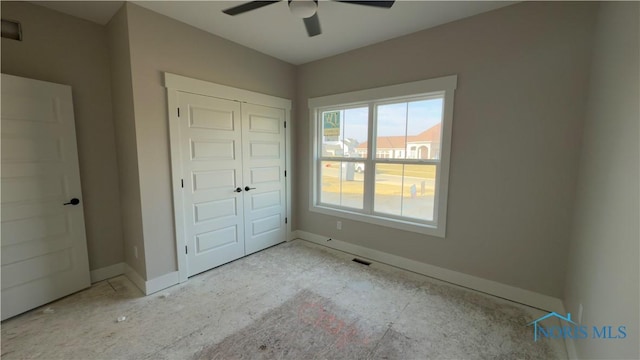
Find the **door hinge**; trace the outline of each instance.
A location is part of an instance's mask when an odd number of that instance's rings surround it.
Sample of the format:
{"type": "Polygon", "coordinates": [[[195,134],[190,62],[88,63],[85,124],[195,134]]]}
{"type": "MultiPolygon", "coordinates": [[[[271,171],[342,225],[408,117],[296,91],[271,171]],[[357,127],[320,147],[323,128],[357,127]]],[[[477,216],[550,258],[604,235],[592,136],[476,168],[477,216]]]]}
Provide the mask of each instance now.
{"type": "Polygon", "coordinates": [[[286,128],[287,123],[288,122],[284,121],[284,128],[286,128]]]}
{"type": "Polygon", "coordinates": [[[287,172],[285,169],[284,174],[285,178],[287,176],[287,172]]]}
{"type": "Polygon", "coordinates": [[[181,179],[181,187],[184,188],[184,181],[185,180],[181,179]]]}
{"type": "Polygon", "coordinates": [[[285,218],[285,224],[289,223],[288,222],[288,218],[286,216],[285,218]]]}
{"type": "Polygon", "coordinates": [[[185,245],[185,254],[188,254],[188,247],[189,246],[185,245]]]}
{"type": "Polygon", "coordinates": [[[177,116],[180,117],[180,109],[178,106],[177,111],[177,116]]]}

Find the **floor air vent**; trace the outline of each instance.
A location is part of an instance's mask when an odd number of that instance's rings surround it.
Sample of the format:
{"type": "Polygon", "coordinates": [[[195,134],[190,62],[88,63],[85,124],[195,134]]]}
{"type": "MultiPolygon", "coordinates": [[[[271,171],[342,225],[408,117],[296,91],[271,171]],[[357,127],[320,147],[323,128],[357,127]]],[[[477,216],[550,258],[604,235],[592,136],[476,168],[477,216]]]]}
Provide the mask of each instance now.
{"type": "Polygon", "coordinates": [[[372,263],[361,259],[355,258],[351,261],[364,265],[368,266],[372,263]]]}

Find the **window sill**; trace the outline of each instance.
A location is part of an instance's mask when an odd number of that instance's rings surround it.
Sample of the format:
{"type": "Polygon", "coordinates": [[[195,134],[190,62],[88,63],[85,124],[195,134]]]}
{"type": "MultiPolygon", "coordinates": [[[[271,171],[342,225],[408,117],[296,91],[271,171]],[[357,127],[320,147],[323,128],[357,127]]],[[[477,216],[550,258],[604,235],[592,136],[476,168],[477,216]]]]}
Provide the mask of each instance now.
{"type": "Polygon", "coordinates": [[[364,222],[384,227],[392,228],[427,235],[441,238],[445,238],[444,225],[439,226],[418,223],[374,215],[363,214],[342,209],[331,208],[320,205],[316,205],[309,208],[310,211],[340,218],[364,222]]]}

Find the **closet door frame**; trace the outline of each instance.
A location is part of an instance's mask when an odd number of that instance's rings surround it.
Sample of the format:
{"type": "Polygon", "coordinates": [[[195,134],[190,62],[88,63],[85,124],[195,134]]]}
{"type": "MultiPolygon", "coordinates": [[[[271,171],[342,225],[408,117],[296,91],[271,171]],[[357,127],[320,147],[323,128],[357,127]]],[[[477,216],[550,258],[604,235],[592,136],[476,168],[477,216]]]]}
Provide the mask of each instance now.
{"type": "Polygon", "coordinates": [[[293,240],[294,236],[291,226],[291,167],[291,128],[290,124],[291,110],[291,100],[227,86],[164,72],[164,85],[167,91],[169,122],[173,201],[177,264],[178,262],[179,281],[184,282],[188,280],[187,254],[185,252],[186,240],[184,236],[185,232],[182,181],[183,177],[182,168],[182,160],[180,150],[180,132],[178,108],[178,92],[185,92],[245,103],[260,105],[284,110],[286,127],[285,132],[285,170],[287,174],[285,181],[286,207],[285,212],[288,220],[286,224],[286,241],[293,240]]]}

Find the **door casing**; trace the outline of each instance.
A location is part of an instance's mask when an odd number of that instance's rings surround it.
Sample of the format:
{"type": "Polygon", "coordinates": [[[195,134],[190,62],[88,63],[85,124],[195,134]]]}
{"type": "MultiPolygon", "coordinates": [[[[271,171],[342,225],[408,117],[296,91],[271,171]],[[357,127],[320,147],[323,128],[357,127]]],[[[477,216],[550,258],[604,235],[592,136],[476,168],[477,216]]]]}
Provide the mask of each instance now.
{"type": "Polygon", "coordinates": [[[188,270],[187,257],[185,250],[186,240],[184,236],[185,232],[183,198],[181,183],[183,177],[182,170],[182,161],[180,153],[180,130],[178,112],[178,92],[185,92],[229,100],[283,109],[285,113],[285,121],[287,125],[285,129],[285,165],[287,172],[285,179],[286,208],[285,212],[287,217],[286,230],[286,241],[294,239],[291,224],[291,161],[291,128],[290,124],[291,110],[291,100],[227,86],[164,72],[164,85],[167,91],[169,122],[173,201],[177,261],[178,265],[179,281],[184,282],[188,280],[188,270]]]}

